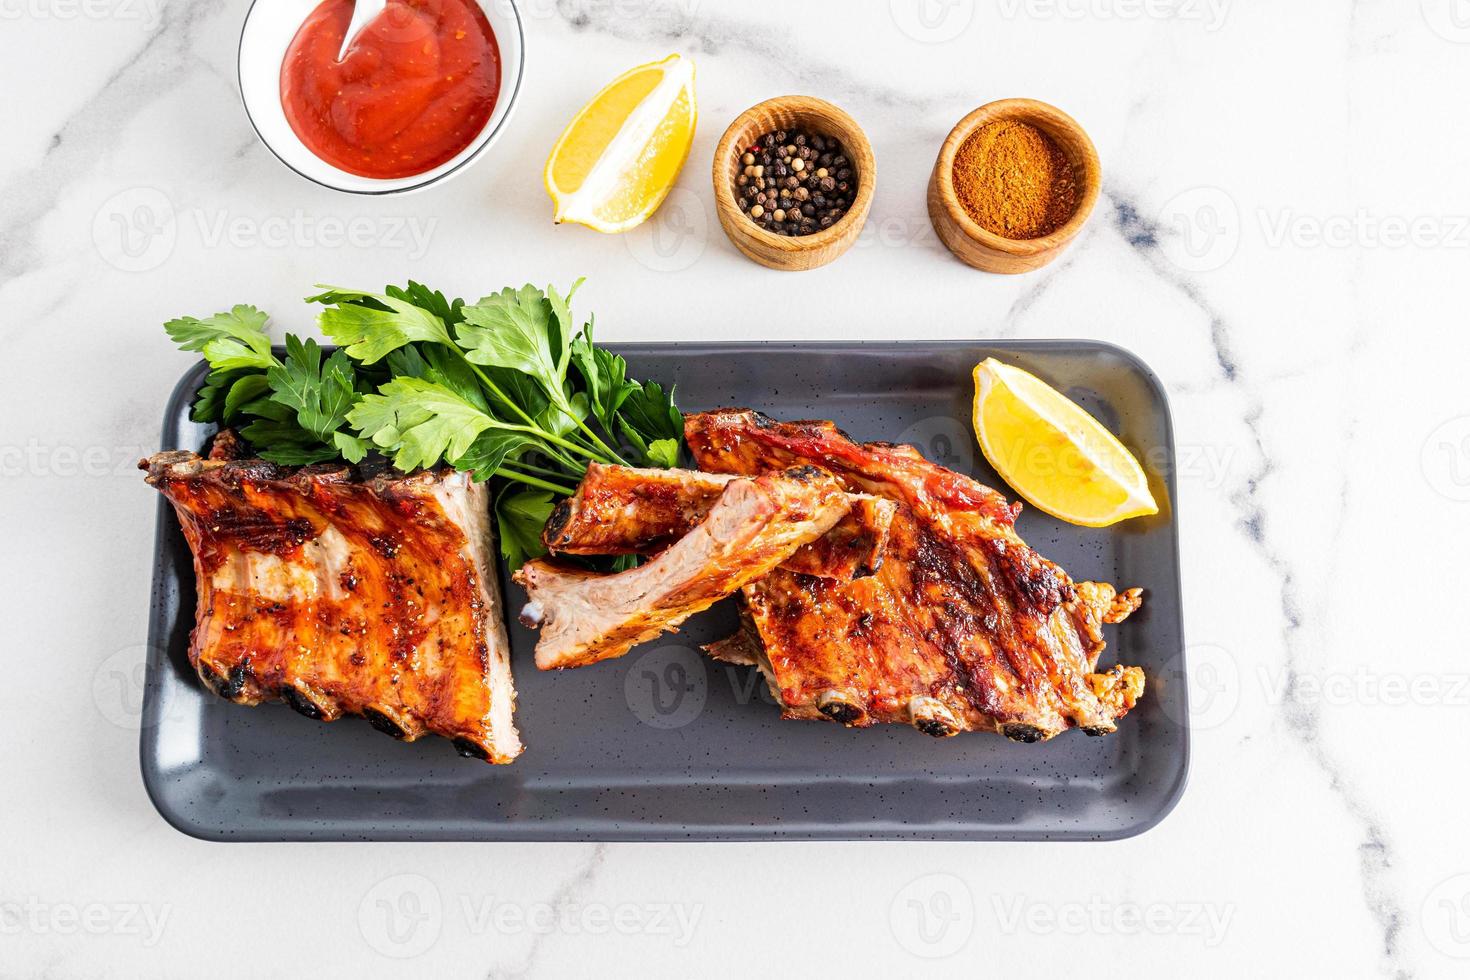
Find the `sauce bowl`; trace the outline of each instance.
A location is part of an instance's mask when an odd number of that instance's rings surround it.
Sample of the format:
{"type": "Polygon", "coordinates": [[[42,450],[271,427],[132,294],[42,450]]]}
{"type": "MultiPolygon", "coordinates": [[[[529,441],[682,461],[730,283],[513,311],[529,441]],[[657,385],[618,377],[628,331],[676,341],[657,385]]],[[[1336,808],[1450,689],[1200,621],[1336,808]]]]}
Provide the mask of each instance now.
{"type": "Polygon", "coordinates": [[[282,105],[280,79],[283,60],[293,37],[321,0],[253,0],[243,25],[238,52],[238,77],[242,101],[252,126],[267,149],[289,169],[315,183],[335,190],[366,195],[398,194],[426,188],[464,170],[494,142],[506,126],[519,95],[523,77],[525,40],[521,16],[514,0],[477,0],[495,35],[500,56],[501,78],[499,97],[486,124],[473,141],[449,161],[423,172],[405,177],[385,179],[354,175],[321,159],[306,146],[290,126],[282,105]]]}

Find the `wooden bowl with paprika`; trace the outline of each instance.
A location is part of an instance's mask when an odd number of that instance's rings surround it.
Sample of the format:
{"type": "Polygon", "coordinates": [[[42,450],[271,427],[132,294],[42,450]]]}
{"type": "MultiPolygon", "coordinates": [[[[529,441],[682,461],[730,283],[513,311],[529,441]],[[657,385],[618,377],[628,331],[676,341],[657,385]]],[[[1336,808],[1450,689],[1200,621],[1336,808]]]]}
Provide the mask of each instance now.
{"type": "Polygon", "coordinates": [[[1019,273],[1037,269],[1052,261],[1067,247],[1090,215],[1100,190],[1101,170],[1095,146],[1078,123],[1058,108],[1033,99],[1007,99],[986,104],[967,115],[952,130],[938,155],[928,189],[928,208],[934,228],[945,245],[960,259],[975,268],[998,273],[1019,273]]]}
{"type": "MultiPolygon", "coordinates": [[[[840,257],[855,241],[865,223],[873,197],[876,175],[874,156],[869,140],[849,114],[829,102],[808,96],[785,96],[759,103],[739,115],[726,130],[715,151],[712,172],[717,211],[722,226],[735,248],[757,263],[777,270],[796,271],[820,267],[840,257]],[[837,185],[842,211],[829,217],[830,224],[821,225],[822,212],[813,214],[817,222],[810,232],[779,234],[751,216],[755,202],[746,199],[740,181],[749,181],[773,148],[761,146],[769,135],[798,132],[834,142],[823,159],[837,158],[833,181],[846,171],[845,183],[837,185]]],[[[793,172],[780,178],[783,183],[799,177],[793,172]]],[[[813,157],[809,163],[814,168],[821,162],[813,157]]],[[[806,195],[806,186],[795,189],[806,195]]]]}

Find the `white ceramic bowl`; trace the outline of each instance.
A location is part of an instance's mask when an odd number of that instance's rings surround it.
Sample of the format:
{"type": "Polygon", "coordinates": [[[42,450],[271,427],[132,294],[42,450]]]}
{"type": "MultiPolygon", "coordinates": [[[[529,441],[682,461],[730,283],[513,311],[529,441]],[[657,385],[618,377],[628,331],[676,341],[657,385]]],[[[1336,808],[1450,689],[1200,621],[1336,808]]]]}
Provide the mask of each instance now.
{"type": "Polygon", "coordinates": [[[238,60],[239,85],[247,115],[262,142],[285,166],[311,181],[341,191],[372,195],[403,193],[427,187],[463,170],[495,141],[507,123],[519,95],[523,74],[525,41],[520,14],[514,0],[478,0],[496,37],[501,59],[501,84],[498,100],[484,128],[470,144],[455,157],[437,167],[408,177],[386,179],[365,177],[348,173],[319,158],[301,142],[287,121],[280,97],[280,71],[288,47],[301,25],[322,0],[253,0],[242,29],[238,60]]]}

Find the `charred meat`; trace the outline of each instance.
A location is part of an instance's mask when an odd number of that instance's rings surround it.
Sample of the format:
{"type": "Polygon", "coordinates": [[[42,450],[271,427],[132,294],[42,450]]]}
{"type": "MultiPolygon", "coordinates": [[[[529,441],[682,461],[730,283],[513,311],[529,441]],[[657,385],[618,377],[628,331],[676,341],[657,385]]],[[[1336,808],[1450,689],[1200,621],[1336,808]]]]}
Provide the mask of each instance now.
{"type": "Polygon", "coordinates": [[[542,560],[530,561],[517,572],[514,579],[526,588],[529,600],[520,617],[526,625],[540,628],[535,661],[542,670],[582,666],[622,655],[630,648],[677,626],[685,619],[769,573],[805,545],[827,533],[850,509],[851,499],[831,476],[809,465],[729,481],[703,519],[691,531],[646,564],[617,574],[603,574],[542,560]]]}
{"type": "Polygon", "coordinates": [[[1145,678],[1136,666],[1096,671],[1103,642],[1101,624],[1121,621],[1139,605],[1139,589],[1120,594],[1102,582],[1074,584],[1065,572],[1030,549],[1014,531],[1016,511],[1000,494],[967,477],[926,461],[914,448],[883,443],[856,444],[829,422],[777,423],[752,411],[729,409],[686,417],[686,439],[701,468],[744,476],[805,463],[829,471],[850,491],[884,497],[897,505],[883,564],[876,575],[842,584],[777,568],[742,592],[754,633],[719,645],[726,656],[756,659],[786,717],[835,720],[848,725],[906,723],[936,737],[972,730],[996,731],[1018,741],[1042,741],[1074,726],[1094,735],[1110,732],[1141,695],[1145,678]]]}
{"type": "MultiPolygon", "coordinates": [[[[542,540],[553,554],[586,555],[648,555],[660,552],[691,532],[708,514],[734,476],[685,470],[640,469],[591,463],[575,495],[561,502],[547,523],[542,540]]],[[[848,512],[829,532],[796,550],[781,566],[790,570],[844,582],[874,572],[881,563],[895,506],[892,502],[865,494],[854,494],[848,512]]]]}
{"type": "Polygon", "coordinates": [[[493,555],[486,488],[463,473],[445,471],[369,476],[352,467],[325,465],[292,470],[258,460],[239,460],[218,440],[210,460],[188,452],[161,453],[141,462],[148,481],[172,503],[193,553],[199,600],[188,658],[209,688],[226,699],[246,705],[281,699],[306,716],[330,722],[345,714],[365,717],[378,729],[408,742],[430,732],[452,740],[460,753],[498,763],[512,762],[522,748],[512,717],[515,697],[493,555]]]}

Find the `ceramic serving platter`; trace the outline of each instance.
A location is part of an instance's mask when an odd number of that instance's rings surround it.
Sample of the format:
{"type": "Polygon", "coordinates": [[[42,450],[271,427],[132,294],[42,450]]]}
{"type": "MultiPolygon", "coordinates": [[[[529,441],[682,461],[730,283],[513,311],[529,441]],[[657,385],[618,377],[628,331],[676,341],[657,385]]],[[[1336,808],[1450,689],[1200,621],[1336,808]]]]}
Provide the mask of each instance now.
{"type": "MultiPolygon", "coordinates": [[[[973,365],[991,354],[1030,370],[1080,403],[1117,434],[1144,461],[1161,514],[1099,530],[1068,526],[1028,507],[1017,523],[1022,537],[1074,577],[1146,588],[1145,606],[1126,623],[1110,627],[1102,664],[1142,665],[1148,677],[1146,697],[1110,737],[1090,738],[1074,731],[1033,746],[982,733],[937,740],[903,726],[852,731],[830,723],[783,722],[756,671],[708,661],[698,645],[731,633],[736,619],[728,601],[689,621],[684,628],[603,665],[548,675],[532,667],[533,633],[510,623],[524,755],[508,767],[461,759],[442,738],[400,745],[357,719],[317,723],[276,704],[247,709],[227,703],[202,688],[185,657],[195,601],[191,558],[171,510],[160,497],[141,761],[147,789],[163,817],[184,833],[215,840],[657,840],[837,839],[1094,840],[1135,836],[1164,818],[1183,790],[1189,757],[1172,431],[1163,387],[1144,364],[1123,350],[1087,340],[989,343],[612,345],[629,360],[632,376],[677,383],[680,406],[689,411],[736,405],[754,407],[778,419],[831,418],[856,439],[912,443],[932,459],[1005,490],[976,447],[969,425],[973,365]]],[[[166,410],[161,448],[198,449],[211,430],[188,421],[188,408],[205,372],[202,364],[182,379],[166,410]]],[[[501,574],[507,609],[518,610],[524,595],[501,574]]]]}

